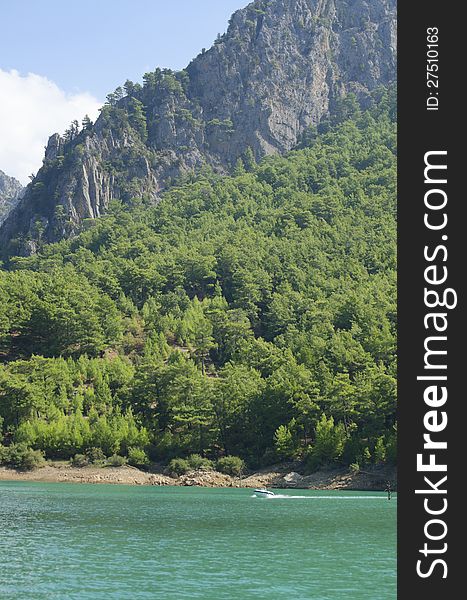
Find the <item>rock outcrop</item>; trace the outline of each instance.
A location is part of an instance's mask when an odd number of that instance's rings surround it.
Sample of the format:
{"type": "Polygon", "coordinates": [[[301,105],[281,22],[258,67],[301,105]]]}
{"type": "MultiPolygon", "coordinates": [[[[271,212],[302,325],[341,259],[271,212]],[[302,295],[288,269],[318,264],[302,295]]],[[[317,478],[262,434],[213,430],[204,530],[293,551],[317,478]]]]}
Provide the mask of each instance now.
{"type": "Polygon", "coordinates": [[[256,0],[232,16],[226,33],[218,38],[211,49],[202,52],[183,71],[157,70],[144,76],[144,86],[129,82],[112,94],[95,125],[87,122],[81,132],[76,124],[62,137],[56,134],[50,138],[42,167],[20,202],[0,229],[0,247],[11,253],[29,254],[36,249],[38,241],[55,241],[75,233],[85,219],[98,217],[106,211],[112,198],[128,202],[133,196],[156,200],[160,191],[185,174],[206,165],[220,172],[228,172],[241,158],[246,162],[273,153],[288,151],[295,146],[306,128],[319,123],[345,94],[353,92],[363,103],[373,88],[394,82],[396,73],[396,0],[256,0]]]}
{"type": "Polygon", "coordinates": [[[2,223],[9,213],[16,205],[20,199],[24,189],[20,182],[14,178],[7,175],[2,171],[0,169],[0,223],[2,223]]]}

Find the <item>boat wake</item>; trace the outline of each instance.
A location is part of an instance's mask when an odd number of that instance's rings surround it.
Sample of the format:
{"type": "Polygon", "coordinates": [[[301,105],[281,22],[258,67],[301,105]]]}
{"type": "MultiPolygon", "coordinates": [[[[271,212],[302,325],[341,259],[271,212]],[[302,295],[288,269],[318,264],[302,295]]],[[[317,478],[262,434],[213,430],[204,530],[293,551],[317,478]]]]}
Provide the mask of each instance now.
{"type": "Polygon", "coordinates": [[[359,496],[335,495],[323,495],[317,496],[297,495],[277,494],[265,496],[261,496],[256,494],[252,494],[251,497],[254,498],[261,498],[270,500],[275,499],[297,499],[320,500],[324,499],[339,500],[343,499],[348,500],[377,499],[387,500],[387,496],[379,495],[364,496],[358,495],[359,496]]]}

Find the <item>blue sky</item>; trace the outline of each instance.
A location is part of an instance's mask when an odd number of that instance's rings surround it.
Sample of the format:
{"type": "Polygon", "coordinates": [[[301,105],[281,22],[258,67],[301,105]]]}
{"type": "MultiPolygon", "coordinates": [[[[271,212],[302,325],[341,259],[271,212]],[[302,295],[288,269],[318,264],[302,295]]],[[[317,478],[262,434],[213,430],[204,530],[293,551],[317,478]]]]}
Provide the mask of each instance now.
{"type": "Polygon", "coordinates": [[[236,10],[247,5],[249,0],[12,0],[1,2],[2,32],[0,39],[0,68],[7,70],[15,69],[24,74],[31,72],[48,77],[67,92],[87,91],[101,99],[128,78],[139,82],[143,73],[158,66],[181,69],[204,47],[210,48],[218,32],[222,33],[226,30],[229,17],[236,10]]]}
{"type": "Polygon", "coordinates": [[[26,184],[40,166],[48,136],[56,132],[62,133],[73,119],[81,120],[86,113],[94,120],[106,96],[126,80],[141,81],[143,73],[159,67],[182,69],[204,48],[210,48],[218,33],[226,31],[229,17],[234,11],[247,5],[250,0],[0,0],[1,27],[0,46],[0,169],[26,184]]]}

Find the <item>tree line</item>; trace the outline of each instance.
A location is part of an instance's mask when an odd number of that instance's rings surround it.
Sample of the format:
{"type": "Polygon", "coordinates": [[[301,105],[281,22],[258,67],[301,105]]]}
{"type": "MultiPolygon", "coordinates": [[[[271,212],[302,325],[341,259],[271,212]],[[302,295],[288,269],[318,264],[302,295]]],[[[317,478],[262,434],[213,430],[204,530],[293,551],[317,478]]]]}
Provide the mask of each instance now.
{"type": "Polygon", "coordinates": [[[97,447],[106,456],[143,452],[150,460],[165,461],[195,454],[211,460],[236,455],[253,467],[293,458],[303,458],[310,469],[337,463],[360,465],[395,460],[396,336],[396,147],[394,93],[383,90],[365,112],[350,97],[341,103],[333,118],[306,132],[300,147],[283,157],[267,157],[257,164],[251,155],[239,160],[231,176],[219,176],[207,168],[187,176],[165,192],[157,207],[137,197],[125,204],[114,202],[108,215],[85,225],[79,236],[43,247],[35,257],[13,257],[0,271],[0,414],[4,444],[21,443],[52,458],[69,458],[97,447]]]}

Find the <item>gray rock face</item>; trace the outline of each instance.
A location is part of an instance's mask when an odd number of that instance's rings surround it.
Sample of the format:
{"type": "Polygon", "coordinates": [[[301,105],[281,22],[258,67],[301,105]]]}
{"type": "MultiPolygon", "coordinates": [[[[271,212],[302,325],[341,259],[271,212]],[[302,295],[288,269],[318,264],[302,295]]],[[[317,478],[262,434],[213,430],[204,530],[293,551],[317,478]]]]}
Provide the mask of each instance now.
{"type": "Polygon", "coordinates": [[[375,87],[393,82],[396,75],[396,0],[257,0],[231,16],[227,33],[216,41],[212,48],[199,54],[183,72],[175,73],[165,70],[145,75],[144,86],[126,86],[126,95],[118,94],[104,110],[94,125],[66,140],[56,134],[50,138],[42,167],[23,199],[0,229],[0,249],[16,238],[15,252],[30,252],[31,244],[25,246],[23,239],[53,241],[75,233],[84,219],[102,216],[112,198],[124,200],[139,196],[153,199],[178,176],[207,164],[219,172],[228,171],[249,148],[257,159],[268,154],[287,151],[294,147],[305,129],[332,112],[334,103],[348,92],[354,92],[362,101],[375,87]]]}
{"type": "Polygon", "coordinates": [[[23,190],[21,183],[14,178],[7,175],[2,171],[0,169],[0,223],[2,223],[9,213],[16,205],[20,200],[23,190]]]}
{"type": "Polygon", "coordinates": [[[233,132],[225,146],[216,149],[226,163],[230,162],[243,151],[246,145],[253,149],[256,156],[290,150],[296,143],[298,137],[305,127],[319,122],[334,100],[350,90],[363,95],[379,84],[384,84],[394,79],[396,66],[395,45],[395,2],[376,0],[361,1],[319,0],[277,0],[272,2],[257,2],[233,15],[227,35],[204,54],[196,58],[188,67],[191,95],[197,98],[202,107],[205,120],[217,118],[233,120],[233,132]]]}

